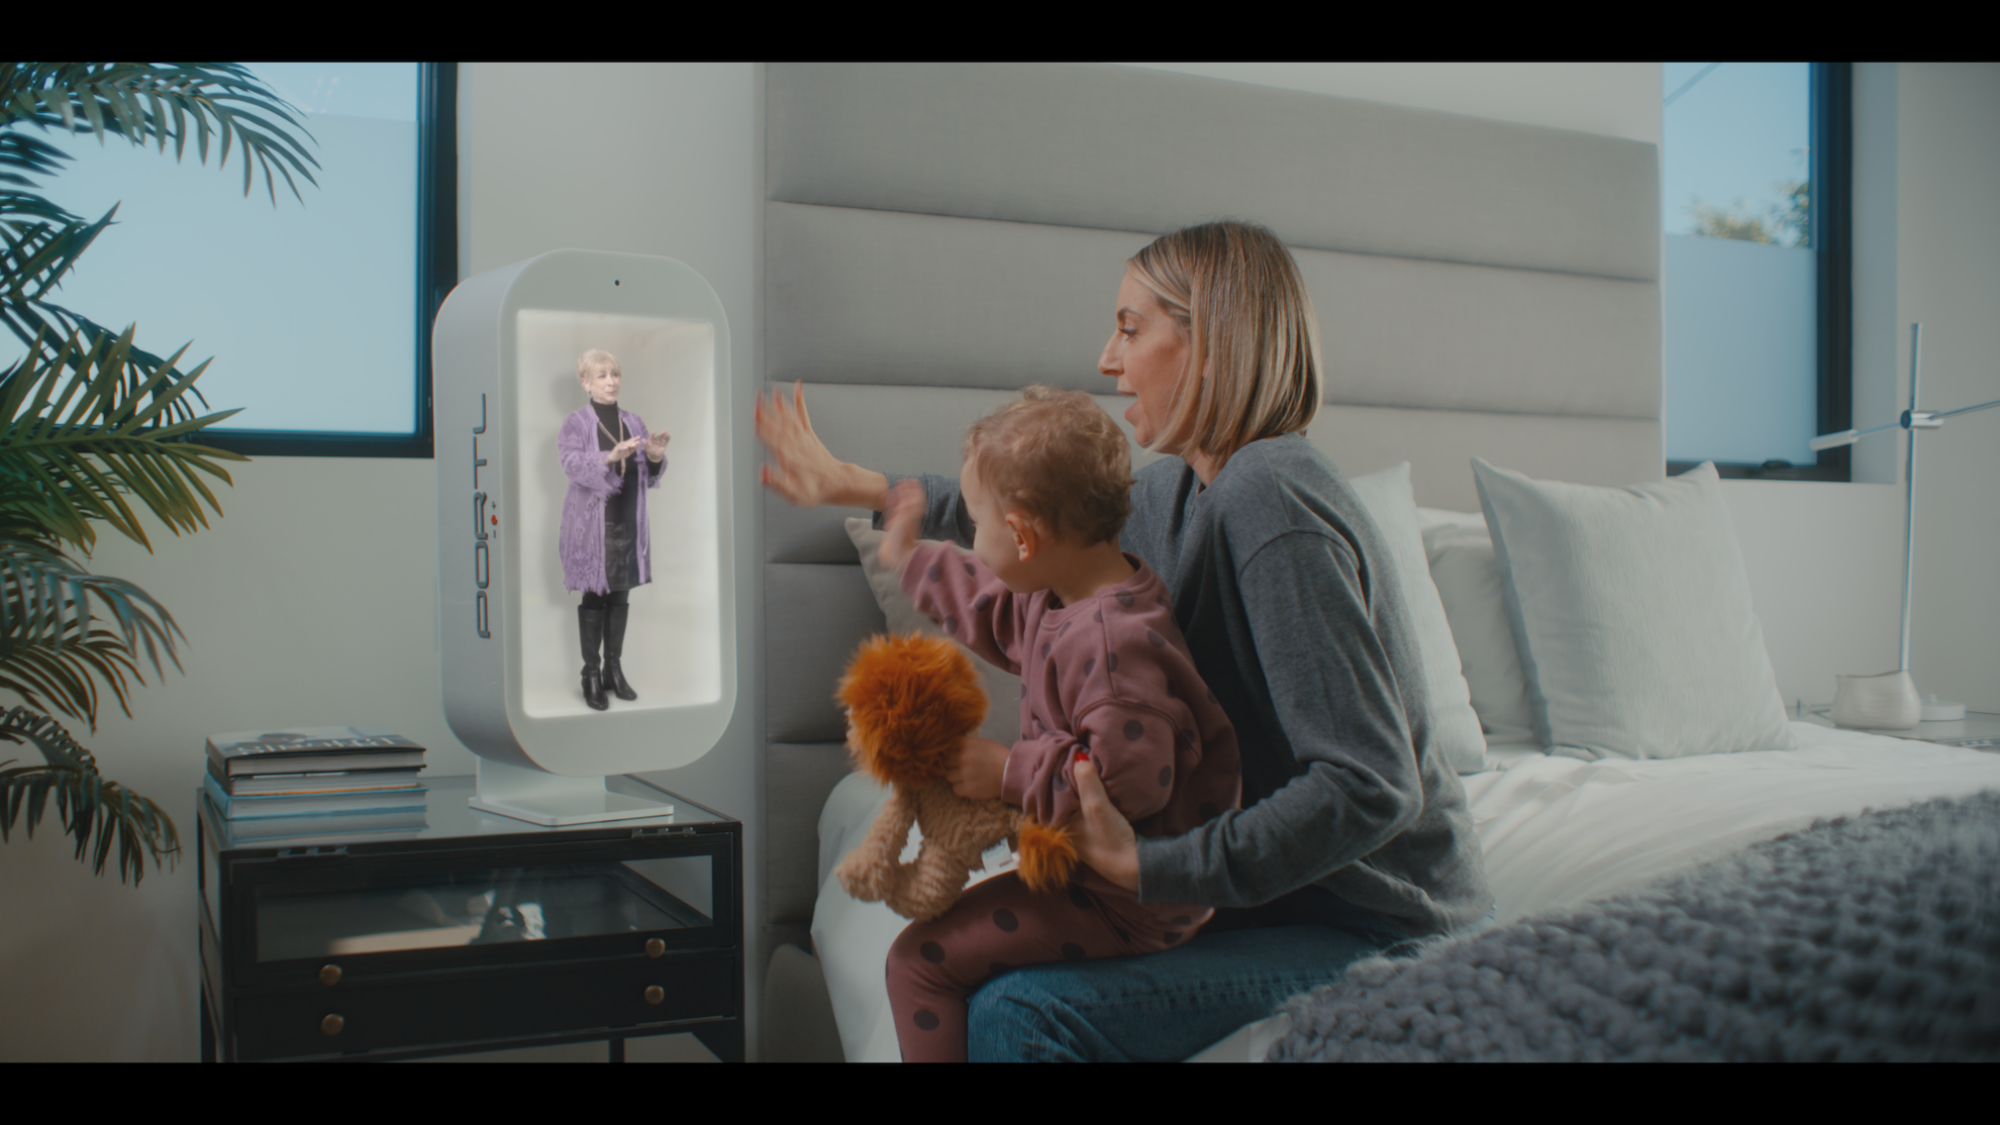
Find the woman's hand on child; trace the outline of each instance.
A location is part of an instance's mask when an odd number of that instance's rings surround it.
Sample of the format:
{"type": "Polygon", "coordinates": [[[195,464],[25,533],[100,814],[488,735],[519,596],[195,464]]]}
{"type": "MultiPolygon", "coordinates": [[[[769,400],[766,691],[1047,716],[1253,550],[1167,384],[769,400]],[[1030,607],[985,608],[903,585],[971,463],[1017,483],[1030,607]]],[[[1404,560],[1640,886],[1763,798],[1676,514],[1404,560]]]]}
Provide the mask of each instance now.
{"type": "Polygon", "coordinates": [[[884,510],[884,536],[877,554],[881,563],[899,574],[916,545],[925,502],[922,486],[913,480],[905,480],[889,491],[884,510]]]}
{"type": "Polygon", "coordinates": [[[1071,769],[1081,814],[1067,822],[1081,862],[1114,884],[1137,894],[1139,886],[1136,835],[1130,823],[1112,805],[1094,764],[1086,758],[1077,762],[1071,769]]]}
{"type": "Polygon", "coordinates": [[[645,440],[645,449],[648,459],[654,462],[658,462],[662,460],[665,454],[666,448],[671,439],[670,434],[662,431],[649,435],[645,440]]]}
{"type": "Polygon", "coordinates": [[[967,800],[994,800],[1000,798],[1002,780],[1011,748],[996,741],[976,736],[968,736],[964,740],[960,754],[945,774],[955,794],[967,800]]]}

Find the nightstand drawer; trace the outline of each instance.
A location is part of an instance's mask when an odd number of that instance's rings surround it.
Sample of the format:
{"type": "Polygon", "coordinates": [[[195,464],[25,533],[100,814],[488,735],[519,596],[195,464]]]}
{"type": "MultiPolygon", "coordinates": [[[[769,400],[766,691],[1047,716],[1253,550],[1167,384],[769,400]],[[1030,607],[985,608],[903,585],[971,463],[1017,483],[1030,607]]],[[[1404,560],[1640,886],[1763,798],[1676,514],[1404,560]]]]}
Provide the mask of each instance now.
{"type": "Polygon", "coordinates": [[[444,979],[418,979],[237,997],[234,1026],[238,1057],[248,1060],[341,1055],[456,1042],[468,1045],[520,1036],[627,1028],[637,1035],[645,1025],[735,1016],[738,969],[734,950],[724,950],[499,972],[444,979]],[[478,1039],[464,1039],[467,1028],[477,1028],[478,1039]]]}

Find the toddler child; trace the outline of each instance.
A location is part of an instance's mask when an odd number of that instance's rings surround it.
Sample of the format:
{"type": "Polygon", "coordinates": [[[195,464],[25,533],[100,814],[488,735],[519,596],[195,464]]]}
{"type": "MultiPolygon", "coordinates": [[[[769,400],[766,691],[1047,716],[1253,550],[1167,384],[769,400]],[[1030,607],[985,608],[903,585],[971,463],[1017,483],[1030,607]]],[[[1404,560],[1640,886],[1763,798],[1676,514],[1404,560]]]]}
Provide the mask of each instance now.
{"type": "MultiPolygon", "coordinates": [[[[1085,393],[1034,387],[968,431],[960,489],[976,531],[970,556],[948,544],[916,541],[924,503],[920,485],[905,481],[890,493],[881,554],[921,610],[985,660],[1022,675],[1021,736],[1006,759],[999,795],[1042,823],[1059,826],[1079,811],[1071,770],[1079,757],[1089,757],[1111,800],[1140,836],[1178,836],[1241,802],[1239,759],[1233,727],[1196,670],[1160,578],[1118,545],[1132,486],[1129,449],[1116,424],[1085,393]]],[[[967,998],[992,975],[1033,964],[1158,952],[1189,939],[1214,912],[1194,905],[1146,903],[1080,863],[1066,892],[1034,894],[1013,871],[972,886],[946,914],[906,928],[890,951],[886,977],[899,1041],[905,1061],[965,1061],[967,998]]]]}

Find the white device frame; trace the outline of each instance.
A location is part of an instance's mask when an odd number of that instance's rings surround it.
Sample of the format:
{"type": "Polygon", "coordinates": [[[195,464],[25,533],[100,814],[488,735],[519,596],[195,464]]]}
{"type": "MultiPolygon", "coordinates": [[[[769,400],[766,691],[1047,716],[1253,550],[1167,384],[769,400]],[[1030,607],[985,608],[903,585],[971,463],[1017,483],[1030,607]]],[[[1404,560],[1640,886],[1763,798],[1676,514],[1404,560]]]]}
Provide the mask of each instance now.
{"type": "MultiPolygon", "coordinates": [[[[459,283],[441,307],[433,331],[433,394],[438,497],[441,686],[447,721],[458,738],[480,758],[475,807],[543,825],[662,816],[673,808],[643,794],[657,789],[606,781],[619,775],[685,766],[711,751],[732,719],[737,697],[729,330],[720,298],[697,272],[677,259],[565,249],[480,274],[459,283]],[[706,325],[712,338],[712,439],[693,452],[712,460],[711,471],[680,476],[713,481],[716,697],[706,701],[621,704],[599,713],[539,714],[524,702],[523,550],[555,551],[557,527],[515,527],[534,458],[554,457],[555,450],[517,448],[525,410],[546,411],[545,403],[522,403],[521,328],[524,313],[566,313],[607,323],[640,320],[706,325]]],[[[669,444],[669,473],[679,451],[669,444]]]]}

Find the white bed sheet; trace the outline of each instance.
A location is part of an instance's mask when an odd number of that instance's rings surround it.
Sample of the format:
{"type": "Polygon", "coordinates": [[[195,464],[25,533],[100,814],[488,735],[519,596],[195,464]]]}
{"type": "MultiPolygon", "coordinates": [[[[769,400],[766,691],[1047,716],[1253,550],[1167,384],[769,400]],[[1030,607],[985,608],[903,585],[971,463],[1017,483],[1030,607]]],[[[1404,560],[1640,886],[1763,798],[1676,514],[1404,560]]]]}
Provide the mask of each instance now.
{"type": "MultiPolygon", "coordinates": [[[[1484,852],[1500,923],[1601,898],[1825,818],[2000,787],[2000,755],[1794,722],[1801,749],[1646,761],[1587,761],[1546,755],[1536,747],[1490,747],[1488,771],[1462,778],[1484,852]]],[[[820,821],[821,886],[811,932],[848,1061],[898,1061],[900,1057],[884,984],[885,955],[906,922],[881,904],[857,902],[831,877],[832,867],[863,837],[886,792],[858,773],[843,780],[828,799],[820,821]]],[[[1256,1061],[1285,1029],[1280,1019],[1253,1023],[1194,1057],[1199,1061],[1256,1061]]]]}

